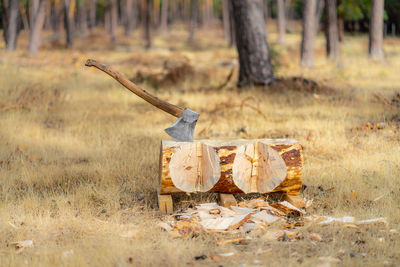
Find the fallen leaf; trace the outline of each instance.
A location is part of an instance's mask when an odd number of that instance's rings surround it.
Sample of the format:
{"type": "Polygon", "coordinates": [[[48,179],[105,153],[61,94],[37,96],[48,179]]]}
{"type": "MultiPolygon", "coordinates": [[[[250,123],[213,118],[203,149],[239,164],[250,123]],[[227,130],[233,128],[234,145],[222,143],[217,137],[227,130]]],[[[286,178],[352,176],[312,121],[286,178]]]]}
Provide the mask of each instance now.
{"type": "Polygon", "coordinates": [[[357,199],[357,195],[356,191],[352,190],[351,191],[351,200],[354,201],[357,199]]]}

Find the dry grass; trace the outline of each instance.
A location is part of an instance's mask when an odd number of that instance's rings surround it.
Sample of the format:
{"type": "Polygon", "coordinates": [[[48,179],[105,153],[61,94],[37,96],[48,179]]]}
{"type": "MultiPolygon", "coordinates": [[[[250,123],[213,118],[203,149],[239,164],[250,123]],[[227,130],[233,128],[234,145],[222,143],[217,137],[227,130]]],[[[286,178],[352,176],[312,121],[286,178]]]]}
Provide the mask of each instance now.
{"type": "MultiPolygon", "coordinates": [[[[196,264],[224,265],[257,265],[256,259],[264,265],[318,265],[320,256],[339,257],[341,265],[395,265],[400,259],[399,235],[388,230],[400,228],[400,166],[399,125],[388,121],[399,112],[372,97],[377,92],[388,99],[400,87],[400,40],[385,40],[386,62],[371,62],[365,57],[367,42],[365,37],[347,37],[341,48],[342,58],[339,64],[329,63],[324,56],[322,35],[317,40],[316,68],[303,70],[297,65],[299,34],[289,34],[287,46],[275,48],[280,52],[282,65],[277,74],[281,77],[302,76],[338,90],[336,95],[315,94],[297,91],[292,88],[239,90],[234,89],[235,72],[231,81],[223,90],[211,90],[226,81],[236,57],[235,51],[226,47],[220,31],[202,31],[202,38],[195,47],[186,47],[186,31],[177,29],[170,34],[155,40],[156,48],[148,52],[143,50],[139,32],[132,38],[121,38],[118,46],[111,48],[100,33],[89,40],[79,40],[74,51],[63,50],[46,41],[38,59],[26,57],[22,49],[6,55],[1,43],[0,52],[0,266],[93,265],[97,266],[154,265],[178,266],[196,264]],[[159,145],[162,138],[169,138],[161,131],[174,121],[172,117],[157,110],[122,88],[119,84],[97,71],[83,67],[86,58],[95,58],[111,64],[130,77],[134,77],[139,70],[147,76],[165,71],[164,62],[182,57],[189,59],[194,69],[191,77],[183,77],[178,83],[154,84],[145,79],[142,85],[166,100],[188,106],[202,114],[196,129],[196,138],[268,138],[289,137],[298,139],[304,146],[305,162],[304,170],[305,198],[315,198],[310,212],[332,216],[351,215],[361,219],[383,216],[390,222],[388,227],[367,227],[364,231],[336,226],[315,226],[303,231],[320,233],[324,240],[315,244],[306,237],[296,242],[268,242],[255,236],[245,244],[218,246],[215,241],[224,235],[201,235],[195,238],[172,239],[155,225],[161,216],[157,211],[156,199],[159,145]],[[8,244],[13,241],[33,239],[35,246],[18,253],[8,244]],[[219,257],[219,263],[209,259],[195,261],[194,257],[205,254],[209,257],[228,250],[236,253],[230,257],[219,257]],[[366,123],[386,122],[384,129],[356,128],[366,123]],[[120,236],[130,231],[134,237],[120,236]],[[375,202],[375,198],[382,195],[381,199],[375,202]]],[[[25,48],[27,36],[22,36],[19,46],[25,48]]],[[[270,43],[275,43],[276,37],[272,32],[269,37],[270,43]]],[[[208,195],[199,200],[207,201],[208,195]]]]}

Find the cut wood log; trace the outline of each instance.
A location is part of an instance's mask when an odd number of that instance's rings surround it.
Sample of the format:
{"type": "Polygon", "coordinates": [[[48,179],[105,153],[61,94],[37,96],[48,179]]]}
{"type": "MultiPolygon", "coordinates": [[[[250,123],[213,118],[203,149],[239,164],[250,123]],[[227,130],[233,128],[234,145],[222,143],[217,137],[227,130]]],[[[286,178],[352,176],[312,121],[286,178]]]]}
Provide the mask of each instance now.
{"type": "Polygon", "coordinates": [[[272,192],[282,192],[288,194],[298,194],[302,186],[302,173],[303,159],[301,145],[294,139],[267,139],[247,140],[237,139],[235,140],[200,140],[193,143],[167,140],[162,141],[160,160],[160,194],[167,194],[181,192],[194,192],[192,191],[227,193],[229,194],[255,192],[263,193],[272,192]]]}
{"type": "Polygon", "coordinates": [[[232,167],[233,175],[233,180],[237,187],[245,193],[257,192],[262,193],[268,193],[275,189],[284,179],[286,176],[287,170],[286,165],[279,153],[267,145],[259,142],[249,144],[238,147],[235,159],[232,167]]]}
{"type": "Polygon", "coordinates": [[[219,157],[213,148],[202,143],[199,142],[195,143],[187,143],[177,148],[175,152],[171,157],[171,160],[169,166],[171,179],[174,185],[179,189],[186,192],[207,192],[217,183],[220,177],[220,166],[219,157]]]}
{"type": "Polygon", "coordinates": [[[173,205],[172,196],[170,195],[158,195],[158,202],[159,208],[161,213],[166,214],[171,214],[173,211],[173,205]]]}

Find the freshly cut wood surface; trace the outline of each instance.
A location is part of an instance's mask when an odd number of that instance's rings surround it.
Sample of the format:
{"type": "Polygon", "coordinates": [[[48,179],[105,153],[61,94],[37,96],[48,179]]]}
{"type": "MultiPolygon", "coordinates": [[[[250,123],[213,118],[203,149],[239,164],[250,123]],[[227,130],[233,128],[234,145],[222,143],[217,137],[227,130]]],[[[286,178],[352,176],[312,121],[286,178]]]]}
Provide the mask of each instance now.
{"type": "Polygon", "coordinates": [[[269,146],[260,142],[256,142],[238,147],[235,159],[232,167],[233,175],[233,180],[237,187],[245,193],[257,192],[262,193],[267,193],[272,191],[283,181],[286,176],[287,169],[284,161],[281,157],[278,152],[273,149],[269,146]]]}
{"type": "Polygon", "coordinates": [[[215,150],[210,146],[197,142],[199,143],[187,143],[177,148],[171,158],[170,165],[169,163],[170,174],[173,184],[179,189],[186,192],[208,192],[216,184],[220,177],[220,166],[219,158],[215,150]]]}
{"type": "MultiPolygon", "coordinates": [[[[282,192],[290,194],[297,194],[300,190],[302,186],[302,168],[303,164],[302,147],[295,139],[259,139],[253,140],[235,139],[233,140],[197,140],[193,143],[201,143],[210,147],[215,151],[219,158],[220,172],[220,177],[217,183],[207,192],[231,193],[244,193],[244,191],[235,184],[233,173],[233,165],[236,157],[240,152],[239,148],[244,145],[254,144],[258,141],[262,145],[266,145],[278,153],[283,160],[286,166],[286,175],[283,180],[272,192],[282,192]]],[[[160,166],[160,194],[166,194],[186,191],[177,188],[172,180],[170,172],[170,165],[173,154],[183,145],[192,143],[186,142],[178,142],[170,140],[164,140],[161,145],[160,166]]]]}

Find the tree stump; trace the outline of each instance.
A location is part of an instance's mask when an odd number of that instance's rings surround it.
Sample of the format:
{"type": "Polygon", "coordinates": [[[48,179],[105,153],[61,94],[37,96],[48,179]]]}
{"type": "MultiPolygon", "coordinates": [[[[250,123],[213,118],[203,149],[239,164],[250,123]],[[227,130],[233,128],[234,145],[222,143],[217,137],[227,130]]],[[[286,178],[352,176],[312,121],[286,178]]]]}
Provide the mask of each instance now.
{"type": "Polygon", "coordinates": [[[235,140],[200,140],[192,142],[180,142],[165,140],[161,143],[160,166],[160,195],[182,192],[215,192],[224,194],[247,193],[265,193],[280,192],[289,195],[297,195],[302,187],[302,173],[303,159],[301,146],[295,139],[263,139],[249,140],[237,139],[235,140]]]}

